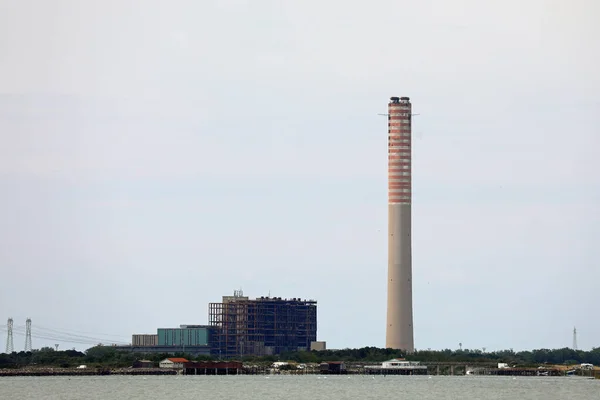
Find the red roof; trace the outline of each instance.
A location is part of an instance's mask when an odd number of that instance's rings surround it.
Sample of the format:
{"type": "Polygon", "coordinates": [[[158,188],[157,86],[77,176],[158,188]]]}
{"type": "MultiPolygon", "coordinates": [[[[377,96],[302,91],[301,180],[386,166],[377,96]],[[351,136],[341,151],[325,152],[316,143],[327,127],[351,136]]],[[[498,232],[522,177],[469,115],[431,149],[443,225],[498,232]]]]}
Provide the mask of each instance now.
{"type": "Polygon", "coordinates": [[[168,360],[174,363],[187,363],[188,361],[187,359],[183,358],[168,358],[168,360]]]}

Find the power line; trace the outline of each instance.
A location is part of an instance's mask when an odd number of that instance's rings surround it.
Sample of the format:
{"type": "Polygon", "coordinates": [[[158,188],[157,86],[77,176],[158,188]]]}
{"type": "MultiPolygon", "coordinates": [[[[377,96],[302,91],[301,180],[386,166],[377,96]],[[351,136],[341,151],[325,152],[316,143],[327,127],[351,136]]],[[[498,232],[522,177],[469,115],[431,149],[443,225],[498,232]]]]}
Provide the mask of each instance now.
{"type": "Polygon", "coordinates": [[[81,335],[76,333],[69,333],[72,332],[78,332],[76,331],[67,331],[50,328],[39,326],[35,327],[43,332],[51,334],[65,335],[66,336],[75,338],[86,339],[86,340],[91,339],[95,341],[120,342],[113,339],[103,338],[102,337],[110,336],[122,338],[122,336],[103,334],[99,334],[96,336],[81,335]]]}
{"type": "Polygon", "coordinates": [[[36,325],[35,330],[32,329],[32,323],[30,318],[26,318],[26,325],[14,325],[13,318],[9,318],[8,322],[6,327],[0,325],[0,332],[7,332],[7,336],[6,349],[7,353],[12,353],[14,349],[13,341],[14,335],[25,336],[25,351],[31,351],[33,347],[32,344],[32,338],[52,341],[56,343],[90,345],[104,344],[111,345],[128,345],[129,341],[122,339],[121,335],[101,334],[81,331],[50,328],[36,325]]]}
{"type": "MultiPolygon", "coordinates": [[[[33,336],[40,333],[46,336],[60,337],[81,340],[91,340],[96,342],[100,341],[111,342],[121,342],[126,343],[122,340],[116,340],[111,338],[103,337],[104,336],[113,336],[122,338],[122,336],[112,335],[105,335],[103,334],[95,336],[90,336],[84,335],[74,334],[69,331],[41,327],[36,325],[36,328],[33,336]]],[[[18,333],[22,335],[25,330],[25,326],[19,325],[14,328],[18,333]]]]}
{"type": "MultiPolygon", "coordinates": [[[[81,331],[70,329],[68,332],[72,332],[75,334],[85,334],[96,335],[106,337],[115,337],[122,338],[122,335],[107,334],[103,333],[85,331],[81,331]]],[[[65,330],[54,328],[36,325],[37,329],[43,329],[50,330],[58,332],[67,332],[65,330]]]]}
{"type": "MultiPolygon", "coordinates": [[[[123,342],[112,342],[100,340],[91,339],[87,340],[69,337],[66,336],[32,333],[31,337],[38,339],[50,340],[65,343],[85,344],[86,345],[102,343],[111,344],[128,344],[123,342]]],[[[24,336],[25,332],[17,330],[14,333],[20,336],[24,336]]]]}
{"type": "MultiPolygon", "coordinates": [[[[86,345],[102,343],[109,344],[120,344],[125,345],[129,342],[123,341],[119,341],[112,339],[103,338],[79,335],[75,335],[67,332],[50,329],[51,328],[40,329],[36,326],[35,331],[31,332],[30,336],[37,339],[42,339],[68,343],[84,344],[86,345]]],[[[28,333],[27,330],[27,326],[14,326],[13,333],[27,338],[28,333]]],[[[0,330],[4,330],[1,327],[0,330]]]]}

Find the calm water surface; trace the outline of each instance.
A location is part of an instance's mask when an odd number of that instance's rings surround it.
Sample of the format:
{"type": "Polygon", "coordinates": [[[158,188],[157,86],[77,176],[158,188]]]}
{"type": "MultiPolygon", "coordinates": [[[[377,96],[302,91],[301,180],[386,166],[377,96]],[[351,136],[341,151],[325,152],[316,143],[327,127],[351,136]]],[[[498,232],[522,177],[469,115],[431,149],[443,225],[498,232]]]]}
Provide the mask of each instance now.
{"type": "Polygon", "coordinates": [[[295,376],[225,376],[221,377],[201,376],[178,377],[174,376],[141,377],[112,376],[108,377],[28,377],[0,378],[0,399],[46,399],[50,400],[109,399],[148,400],[160,399],[261,400],[269,399],[314,400],[349,399],[417,399],[421,400],[468,399],[519,399],[523,400],[552,399],[600,399],[600,380],[570,377],[554,378],[537,377],[529,378],[463,376],[459,377],[434,376],[430,377],[404,376],[385,377],[359,376],[343,377],[295,376]]]}

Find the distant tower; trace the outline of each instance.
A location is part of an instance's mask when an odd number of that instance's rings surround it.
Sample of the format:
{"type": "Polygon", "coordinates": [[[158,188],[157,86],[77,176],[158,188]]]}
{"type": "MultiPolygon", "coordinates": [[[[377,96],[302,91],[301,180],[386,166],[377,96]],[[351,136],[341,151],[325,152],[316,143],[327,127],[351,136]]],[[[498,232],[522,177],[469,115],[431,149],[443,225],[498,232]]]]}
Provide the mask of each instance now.
{"type": "Polygon", "coordinates": [[[412,109],[409,97],[391,97],[388,107],[388,273],[387,306],[386,347],[414,352],[412,293],[411,218],[411,127],[412,109]]]}
{"type": "Polygon", "coordinates": [[[31,319],[27,317],[26,324],[26,332],[25,347],[24,351],[27,352],[31,352],[32,350],[31,328],[31,319]]]}
{"type": "Polygon", "coordinates": [[[573,350],[578,350],[577,343],[577,332],[575,327],[574,326],[573,333],[573,350]]]}
{"type": "Polygon", "coordinates": [[[13,340],[13,319],[9,318],[7,322],[7,335],[6,350],[6,354],[10,354],[14,351],[13,340]]]}

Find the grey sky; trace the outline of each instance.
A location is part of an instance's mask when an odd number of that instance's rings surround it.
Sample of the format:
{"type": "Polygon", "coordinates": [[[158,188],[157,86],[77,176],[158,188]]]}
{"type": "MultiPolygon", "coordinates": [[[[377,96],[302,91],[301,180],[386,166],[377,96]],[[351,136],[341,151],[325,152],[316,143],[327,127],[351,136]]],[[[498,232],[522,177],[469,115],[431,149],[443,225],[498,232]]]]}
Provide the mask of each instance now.
{"type": "MultiPolygon", "coordinates": [[[[131,333],[151,333],[157,328],[207,322],[207,304],[242,286],[246,295],[315,298],[319,303],[319,338],[334,348],[384,345],[387,264],[386,119],[381,117],[390,96],[410,96],[415,110],[413,191],[415,347],[521,348],[570,346],[572,326],[578,326],[580,348],[599,346],[600,324],[597,320],[600,241],[600,162],[597,158],[600,128],[600,54],[597,1],[506,0],[502,1],[449,0],[344,2],[340,1],[66,1],[0,0],[0,324],[11,315],[19,326],[32,317],[34,336],[47,327],[104,339],[109,333],[129,342],[131,333]]],[[[34,337],[34,348],[56,342],[34,337]]],[[[15,336],[15,349],[23,349],[23,337],[15,336]]]]}

